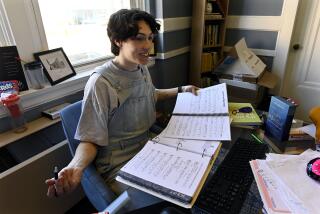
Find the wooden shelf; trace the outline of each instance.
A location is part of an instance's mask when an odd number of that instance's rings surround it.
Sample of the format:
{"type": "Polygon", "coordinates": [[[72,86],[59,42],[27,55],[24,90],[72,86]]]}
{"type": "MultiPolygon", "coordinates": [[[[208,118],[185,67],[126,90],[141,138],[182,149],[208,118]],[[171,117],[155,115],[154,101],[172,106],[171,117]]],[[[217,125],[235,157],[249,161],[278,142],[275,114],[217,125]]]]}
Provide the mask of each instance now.
{"type": "Polygon", "coordinates": [[[221,21],[225,20],[223,16],[222,15],[214,14],[205,14],[204,19],[207,21],[212,20],[216,21],[220,21],[221,19],[221,21]]]}
{"type": "Polygon", "coordinates": [[[17,133],[13,132],[13,130],[8,131],[0,134],[0,148],[5,146],[11,143],[21,139],[36,132],[48,127],[61,121],[60,118],[58,118],[54,120],[44,117],[40,117],[42,118],[37,119],[26,124],[27,130],[23,131],[25,132],[17,133]]]}
{"type": "Polygon", "coordinates": [[[203,49],[216,48],[220,48],[223,46],[220,44],[216,45],[210,46],[207,45],[205,45],[204,44],[203,49]]]}
{"type": "Polygon", "coordinates": [[[189,83],[197,86],[202,87],[201,83],[202,81],[202,71],[208,71],[207,67],[211,67],[212,64],[217,65],[223,55],[223,48],[225,40],[226,24],[226,17],[228,13],[228,8],[229,0],[197,0],[192,2],[193,4],[191,42],[190,54],[191,54],[189,77],[189,83]],[[212,2],[212,8],[213,8],[211,13],[207,12],[206,8],[208,2],[212,2]],[[212,58],[206,54],[207,53],[212,53],[212,58]]]}

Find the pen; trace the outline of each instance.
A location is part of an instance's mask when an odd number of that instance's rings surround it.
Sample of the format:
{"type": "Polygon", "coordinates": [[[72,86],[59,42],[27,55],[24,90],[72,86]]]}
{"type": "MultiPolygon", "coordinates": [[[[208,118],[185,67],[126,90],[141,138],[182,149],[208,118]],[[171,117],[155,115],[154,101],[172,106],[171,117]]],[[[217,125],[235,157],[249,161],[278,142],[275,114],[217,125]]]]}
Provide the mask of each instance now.
{"type": "Polygon", "coordinates": [[[59,171],[57,166],[55,166],[54,169],[54,179],[57,180],[58,180],[58,173],[59,171]]]}
{"type": "Polygon", "coordinates": [[[251,137],[258,143],[264,144],[263,143],[260,138],[258,138],[255,134],[251,133],[251,137]]]}
{"type": "MultiPolygon", "coordinates": [[[[54,178],[56,182],[58,179],[58,173],[59,171],[57,166],[55,166],[54,169],[54,178]]],[[[55,196],[58,197],[56,190],[55,188],[55,196]]]]}

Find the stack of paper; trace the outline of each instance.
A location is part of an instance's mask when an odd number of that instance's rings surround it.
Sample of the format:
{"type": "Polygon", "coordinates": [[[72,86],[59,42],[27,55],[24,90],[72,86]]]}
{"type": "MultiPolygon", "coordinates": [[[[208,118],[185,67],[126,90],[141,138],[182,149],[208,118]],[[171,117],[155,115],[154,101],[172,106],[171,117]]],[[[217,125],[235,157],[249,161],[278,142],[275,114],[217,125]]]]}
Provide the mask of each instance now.
{"type": "Polygon", "coordinates": [[[306,167],[309,161],[317,157],[320,157],[320,153],[312,150],[308,150],[299,155],[290,155],[268,154],[266,160],[254,160],[250,162],[251,167],[262,199],[266,210],[268,214],[285,213],[305,214],[310,213],[320,213],[319,205],[320,187],[320,183],[310,178],[306,172],[306,167]]]}

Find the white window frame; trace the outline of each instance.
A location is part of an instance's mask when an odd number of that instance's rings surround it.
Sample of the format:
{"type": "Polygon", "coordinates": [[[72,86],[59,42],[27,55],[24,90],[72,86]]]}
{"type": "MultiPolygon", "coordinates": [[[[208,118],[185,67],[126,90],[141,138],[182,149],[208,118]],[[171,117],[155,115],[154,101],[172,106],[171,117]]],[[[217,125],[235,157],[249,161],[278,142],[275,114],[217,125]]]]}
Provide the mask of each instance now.
{"type": "MultiPolygon", "coordinates": [[[[48,48],[40,12],[39,5],[37,0],[0,0],[0,33],[4,35],[4,38],[0,37],[0,43],[7,43],[2,45],[16,45],[21,59],[28,62],[34,60],[33,53],[47,50],[48,48]]],[[[94,67],[101,65],[103,61],[92,63],[88,65],[82,66],[75,69],[79,73],[74,77],[56,85],[47,87],[39,90],[29,90],[21,93],[22,101],[24,107],[26,111],[31,110],[49,101],[55,100],[74,94],[83,90],[86,82],[92,72],[94,67]]],[[[133,8],[138,8],[145,9],[145,0],[131,0],[130,2],[133,8]]],[[[0,119],[6,116],[4,109],[0,107],[0,119]]]]}
{"type": "Polygon", "coordinates": [[[15,44],[14,38],[13,35],[9,22],[6,11],[4,7],[3,1],[1,0],[0,1],[0,46],[6,46],[10,45],[15,44]]]}

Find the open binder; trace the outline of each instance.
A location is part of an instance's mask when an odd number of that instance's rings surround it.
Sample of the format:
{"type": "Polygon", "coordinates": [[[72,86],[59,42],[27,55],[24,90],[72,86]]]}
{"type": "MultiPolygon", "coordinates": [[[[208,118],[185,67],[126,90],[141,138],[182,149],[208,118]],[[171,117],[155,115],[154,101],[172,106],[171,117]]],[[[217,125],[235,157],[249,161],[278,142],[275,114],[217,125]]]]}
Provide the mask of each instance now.
{"type": "Polygon", "coordinates": [[[116,179],[116,180],[165,200],[186,208],[191,208],[195,202],[198,195],[206,179],[219,152],[221,146],[220,142],[213,141],[209,142],[201,141],[192,141],[192,145],[196,145],[191,152],[191,143],[186,140],[174,139],[169,143],[164,141],[166,138],[160,135],[161,136],[147,142],[143,149],[120,170],[116,179]],[[199,148],[203,148],[201,153],[199,148]]]}
{"type": "Polygon", "coordinates": [[[168,124],[163,133],[166,137],[186,139],[205,140],[215,140],[219,141],[224,140],[231,140],[230,123],[228,108],[228,101],[226,84],[224,83],[198,90],[198,95],[196,96],[191,93],[179,93],[177,99],[173,114],[168,124]]]}
{"type": "Polygon", "coordinates": [[[187,208],[191,208],[195,202],[218,154],[221,146],[220,140],[230,140],[230,122],[228,114],[228,101],[226,88],[226,84],[221,84],[198,90],[198,97],[190,93],[179,93],[174,111],[169,123],[163,132],[152,140],[148,141],[141,151],[137,154],[123,167],[119,171],[116,180],[183,207],[187,208]]]}

